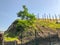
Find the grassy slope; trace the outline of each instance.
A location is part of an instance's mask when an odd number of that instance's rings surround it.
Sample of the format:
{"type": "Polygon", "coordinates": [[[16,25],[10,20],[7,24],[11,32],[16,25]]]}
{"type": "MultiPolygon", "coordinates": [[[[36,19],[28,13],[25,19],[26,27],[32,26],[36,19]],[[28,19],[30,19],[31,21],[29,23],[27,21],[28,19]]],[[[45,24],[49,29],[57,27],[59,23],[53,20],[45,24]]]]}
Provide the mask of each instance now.
{"type": "Polygon", "coordinates": [[[53,29],[60,28],[60,23],[56,23],[56,20],[38,20],[39,24],[42,26],[49,27],[53,29]]]}
{"type": "MultiPolygon", "coordinates": [[[[36,20],[37,24],[41,25],[39,26],[50,27],[52,29],[60,28],[60,24],[58,24],[57,25],[56,20],[52,21],[48,20],[44,20],[40,19],[42,20],[36,20]]],[[[10,37],[4,37],[5,41],[12,41],[17,40],[17,37],[14,38],[10,37]]]]}

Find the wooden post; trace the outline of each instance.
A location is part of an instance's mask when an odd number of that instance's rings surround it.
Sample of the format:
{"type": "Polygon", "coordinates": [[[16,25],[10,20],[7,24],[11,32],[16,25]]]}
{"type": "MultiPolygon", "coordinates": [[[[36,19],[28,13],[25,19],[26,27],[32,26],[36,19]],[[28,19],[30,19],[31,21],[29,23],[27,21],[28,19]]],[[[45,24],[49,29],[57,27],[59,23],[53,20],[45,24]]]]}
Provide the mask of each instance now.
{"type": "Polygon", "coordinates": [[[3,35],[4,35],[1,31],[0,33],[0,41],[1,45],[4,45],[4,39],[3,35]]]}
{"type": "Polygon", "coordinates": [[[52,22],[55,21],[54,16],[52,16],[52,22]]]}
{"type": "Polygon", "coordinates": [[[2,45],[4,45],[4,32],[2,35],[2,45]]]}
{"type": "Polygon", "coordinates": [[[17,45],[17,42],[15,40],[15,45],[17,45]]]}
{"type": "Polygon", "coordinates": [[[39,12],[38,14],[38,21],[39,19],[39,12]]]}
{"type": "Polygon", "coordinates": [[[48,33],[49,37],[49,45],[51,45],[51,39],[50,32],[48,33]]]}
{"type": "Polygon", "coordinates": [[[49,24],[49,18],[47,14],[47,20],[49,24]]]}
{"type": "Polygon", "coordinates": [[[37,37],[36,32],[36,28],[35,31],[35,45],[37,45],[36,40],[37,37]]]}
{"type": "Polygon", "coordinates": [[[55,13],[55,17],[57,23],[57,15],[55,13]]]}
{"type": "Polygon", "coordinates": [[[51,17],[49,13],[49,23],[51,21],[51,17]]]}
{"type": "Polygon", "coordinates": [[[19,36],[21,43],[21,45],[22,45],[22,30],[21,32],[21,36],[19,36]]]}

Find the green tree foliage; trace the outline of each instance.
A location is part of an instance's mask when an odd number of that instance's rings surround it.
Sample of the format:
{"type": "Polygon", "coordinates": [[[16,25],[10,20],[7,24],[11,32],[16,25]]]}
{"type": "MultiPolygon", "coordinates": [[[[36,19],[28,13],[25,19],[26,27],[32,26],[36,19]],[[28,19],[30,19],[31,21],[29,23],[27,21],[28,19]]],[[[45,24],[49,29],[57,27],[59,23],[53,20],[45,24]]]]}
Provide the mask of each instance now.
{"type": "Polygon", "coordinates": [[[19,11],[17,15],[19,17],[23,20],[31,20],[32,21],[36,19],[34,14],[30,14],[28,11],[28,10],[24,4],[23,6],[23,11],[19,11]]]}

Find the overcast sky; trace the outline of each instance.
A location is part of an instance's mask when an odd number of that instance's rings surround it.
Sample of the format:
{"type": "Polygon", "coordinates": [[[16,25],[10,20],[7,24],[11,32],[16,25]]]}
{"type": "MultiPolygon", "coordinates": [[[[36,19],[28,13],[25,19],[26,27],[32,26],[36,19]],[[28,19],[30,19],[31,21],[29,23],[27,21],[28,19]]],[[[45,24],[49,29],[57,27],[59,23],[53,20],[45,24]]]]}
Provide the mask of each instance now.
{"type": "Polygon", "coordinates": [[[17,20],[17,11],[18,13],[21,9],[22,11],[22,5],[26,5],[30,13],[33,13],[37,15],[39,12],[39,15],[43,15],[44,13],[48,14],[46,15],[51,14],[51,15],[58,14],[56,15],[60,14],[60,0],[0,0],[0,30],[3,31],[7,30],[7,29],[16,18],[17,20]]]}

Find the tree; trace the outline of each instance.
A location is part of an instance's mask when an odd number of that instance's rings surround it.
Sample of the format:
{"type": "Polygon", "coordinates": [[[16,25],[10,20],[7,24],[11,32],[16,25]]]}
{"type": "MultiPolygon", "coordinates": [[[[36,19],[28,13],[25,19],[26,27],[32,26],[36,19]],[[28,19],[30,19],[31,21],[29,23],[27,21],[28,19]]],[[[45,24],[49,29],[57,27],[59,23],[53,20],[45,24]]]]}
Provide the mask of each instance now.
{"type": "Polygon", "coordinates": [[[28,10],[24,4],[23,7],[23,11],[19,11],[17,15],[19,17],[23,20],[35,20],[36,19],[34,14],[30,14],[28,11],[28,10]]]}

